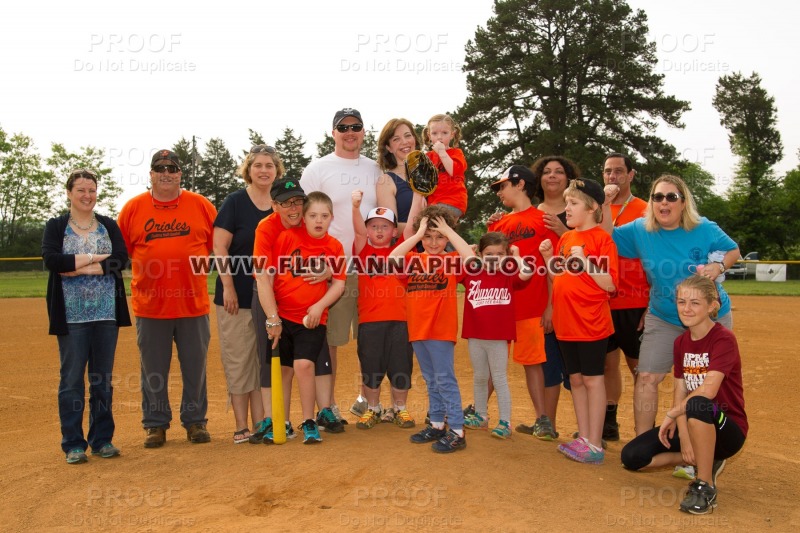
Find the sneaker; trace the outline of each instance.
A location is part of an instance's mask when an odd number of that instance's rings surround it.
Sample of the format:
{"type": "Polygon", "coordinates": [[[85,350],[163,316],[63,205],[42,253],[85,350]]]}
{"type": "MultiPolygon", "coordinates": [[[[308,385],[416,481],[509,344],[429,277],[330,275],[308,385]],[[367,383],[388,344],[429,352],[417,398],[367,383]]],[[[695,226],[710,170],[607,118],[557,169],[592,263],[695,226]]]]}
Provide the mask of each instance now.
{"type": "Polygon", "coordinates": [[[577,438],[567,443],[562,443],[558,445],[557,450],[562,453],[566,455],[577,445],[583,444],[583,440],[581,438],[577,438]]]}
{"type": "MultiPolygon", "coordinates": [[[[536,422],[533,422],[535,423],[531,425],[519,424],[515,427],[515,431],[521,433],[529,435],[533,435],[534,434],[534,430],[536,426],[536,422]]],[[[538,423],[538,418],[537,421],[538,423]]]]}
{"type": "MultiPolygon", "coordinates": [[[[603,449],[607,449],[607,442],[605,438],[601,438],[601,444],[603,449]]],[[[581,437],[578,431],[575,431],[572,435],[572,439],[577,439],[581,437]]]]}
{"type": "Polygon", "coordinates": [[[366,412],[368,408],[368,404],[367,400],[359,396],[350,408],[350,412],[354,415],[358,417],[362,415],[366,412]]]}
{"type": "Polygon", "coordinates": [[[320,427],[327,432],[334,433],[339,433],[344,432],[344,426],[335,416],[329,407],[319,411],[316,420],[316,425],[320,427]]]}
{"type": "Polygon", "coordinates": [[[255,424],[254,432],[250,434],[249,442],[252,444],[258,444],[262,443],[266,433],[272,429],[272,420],[270,417],[266,417],[265,419],[255,424]]]}
{"type": "Polygon", "coordinates": [[[680,506],[681,511],[697,515],[710,513],[717,506],[716,499],[717,493],[716,489],[704,481],[696,480],[689,484],[689,488],[685,497],[680,506]]]}
{"type": "Polygon", "coordinates": [[[382,411],[381,416],[380,415],[381,422],[386,423],[390,423],[394,422],[396,416],[396,412],[394,408],[389,408],[382,411]]]}
{"type": "Polygon", "coordinates": [[[317,423],[313,419],[309,419],[301,424],[304,434],[304,438],[303,443],[308,444],[321,443],[322,439],[319,432],[317,423]]]}
{"type": "Polygon", "coordinates": [[[557,435],[553,428],[551,421],[546,415],[543,415],[535,422],[534,427],[533,436],[545,441],[552,441],[556,439],[557,435]]]}
{"type": "Polygon", "coordinates": [[[479,429],[483,430],[488,428],[488,417],[484,419],[479,413],[475,413],[464,418],[464,427],[468,429],[479,429]]]}
{"type": "Polygon", "coordinates": [[[165,428],[159,427],[152,427],[150,428],[145,428],[146,433],[146,437],[144,443],[144,448],[155,448],[160,447],[164,445],[166,441],[166,432],[165,428]]]}
{"type": "Polygon", "coordinates": [[[380,409],[377,413],[369,408],[359,419],[355,426],[359,429],[370,429],[382,421],[379,416],[380,409]]]}
{"type": "Polygon", "coordinates": [[[712,467],[712,485],[716,490],[717,483],[717,479],[724,469],[726,464],[726,460],[714,460],[712,467]]]}
{"type": "Polygon", "coordinates": [[[285,424],[286,428],[286,433],[287,439],[293,439],[297,437],[297,435],[293,428],[291,422],[286,420],[285,424]]]}
{"type": "Polygon", "coordinates": [[[436,429],[431,425],[427,425],[423,430],[411,436],[409,440],[413,443],[424,443],[435,442],[444,437],[447,432],[445,429],[436,429]]]}
{"type": "Polygon", "coordinates": [[[509,422],[502,420],[500,420],[497,426],[491,432],[491,436],[502,439],[509,439],[512,434],[511,430],[509,426],[509,422]]]}
{"type": "Polygon", "coordinates": [[[439,453],[451,453],[466,448],[466,441],[465,436],[460,436],[452,430],[448,430],[446,434],[432,444],[433,451],[439,453]]]}
{"type": "Polygon", "coordinates": [[[112,458],[120,456],[121,451],[110,442],[103,445],[99,450],[92,450],[92,455],[98,455],[102,458],[112,458]]]}
{"type": "Polygon", "coordinates": [[[407,429],[415,427],[416,424],[414,420],[410,415],[407,409],[403,409],[396,412],[393,420],[394,424],[399,427],[407,429]]]}
{"type": "Polygon", "coordinates": [[[211,438],[210,434],[207,430],[205,424],[197,423],[191,424],[187,431],[187,439],[192,443],[206,443],[210,442],[211,438]]]}
{"type": "Polygon", "coordinates": [[[476,414],[476,412],[475,408],[473,404],[469,404],[463,411],[463,414],[465,418],[471,415],[476,414]]]}
{"type": "Polygon", "coordinates": [[[341,425],[348,425],[349,423],[341,414],[341,412],[337,404],[331,404],[330,408],[337,420],[343,424],[341,425]]]}
{"type": "Polygon", "coordinates": [[[86,463],[88,460],[85,450],[78,448],[68,451],[66,457],[66,462],[69,464],[79,464],[86,463]]]}
{"type": "Polygon", "coordinates": [[[619,423],[613,422],[615,423],[606,423],[603,427],[602,438],[607,441],[611,441],[615,442],[620,440],[619,427],[619,423]]]}
{"type": "MultiPolygon", "coordinates": [[[[265,444],[274,444],[274,432],[273,425],[271,424],[261,441],[265,444]]],[[[291,422],[287,421],[285,422],[286,434],[286,439],[293,439],[297,436],[292,427],[291,422]]]]}
{"type": "Polygon", "coordinates": [[[599,451],[595,451],[583,438],[573,440],[573,442],[566,446],[559,446],[559,451],[567,457],[575,461],[588,464],[602,464],[604,461],[605,452],[601,449],[599,451]]]}
{"type": "Polygon", "coordinates": [[[690,465],[680,465],[674,467],[673,477],[684,479],[692,481],[696,479],[696,472],[694,466],[690,465]]]}

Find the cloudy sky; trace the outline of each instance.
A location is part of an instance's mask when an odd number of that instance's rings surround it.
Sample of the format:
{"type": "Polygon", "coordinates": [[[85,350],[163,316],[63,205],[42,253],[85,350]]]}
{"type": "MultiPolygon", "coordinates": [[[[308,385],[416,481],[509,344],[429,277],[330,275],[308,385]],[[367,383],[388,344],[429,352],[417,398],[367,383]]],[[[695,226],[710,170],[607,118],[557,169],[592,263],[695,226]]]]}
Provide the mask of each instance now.
{"type": "MultiPolygon", "coordinates": [[[[16,2],[6,5],[0,25],[0,66],[4,81],[0,86],[0,125],[6,132],[30,135],[43,155],[48,155],[50,142],[60,142],[73,151],[88,144],[104,149],[113,172],[125,189],[124,199],[145,189],[150,154],[157,149],[171,146],[182,137],[197,136],[201,144],[220,136],[235,155],[248,147],[247,128],[261,132],[271,143],[288,126],[304,137],[310,155],[329,127],[334,110],[348,105],[360,109],[368,126],[378,129],[391,117],[404,116],[420,124],[436,113],[453,110],[465,100],[464,45],[491,15],[491,0],[425,2],[414,0],[403,2],[243,2],[234,0],[211,4],[145,1],[120,7],[106,2],[16,2]]],[[[753,3],[737,0],[651,2],[634,0],[629,4],[647,11],[651,37],[658,45],[658,71],[665,74],[665,91],[690,102],[693,110],[684,115],[685,129],[659,131],[689,160],[698,162],[717,177],[719,190],[726,186],[735,165],[726,134],[711,103],[718,76],[736,71],[759,72],[770,95],[775,96],[786,157],[777,167],[780,173],[797,166],[800,143],[800,80],[796,58],[800,37],[795,29],[798,7],[755,9],[753,3]]]]}

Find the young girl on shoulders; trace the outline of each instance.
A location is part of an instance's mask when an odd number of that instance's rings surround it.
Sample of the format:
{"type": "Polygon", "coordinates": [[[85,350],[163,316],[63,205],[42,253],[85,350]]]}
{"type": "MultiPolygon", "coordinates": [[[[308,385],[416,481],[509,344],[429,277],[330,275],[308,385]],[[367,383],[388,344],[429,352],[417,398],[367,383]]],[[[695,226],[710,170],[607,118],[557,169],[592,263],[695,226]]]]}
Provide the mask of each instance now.
{"type": "Polygon", "coordinates": [[[464,155],[458,144],[461,137],[461,130],[450,115],[444,114],[437,114],[430,119],[423,130],[423,143],[431,149],[426,154],[439,171],[437,189],[427,199],[428,205],[443,204],[450,210],[457,220],[465,214],[467,207],[467,192],[465,182],[465,173],[468,166],[464,155]]]}

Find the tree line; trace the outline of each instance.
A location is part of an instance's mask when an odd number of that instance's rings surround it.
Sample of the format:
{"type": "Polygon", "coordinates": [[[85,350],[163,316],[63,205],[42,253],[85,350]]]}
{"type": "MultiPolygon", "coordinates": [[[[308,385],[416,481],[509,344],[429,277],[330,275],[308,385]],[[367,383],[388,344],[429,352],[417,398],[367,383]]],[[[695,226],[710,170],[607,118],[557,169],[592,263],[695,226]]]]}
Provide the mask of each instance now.
{"type": "MultiPolygon", "coordinates": [[[[684,177],[695,195],[701,214],[715,221],[738,242],[742,252],[757,251],[767,259],[796,259],[800,254],[800,218],[794,213],[800,202],[800,166],[779,177],[773,168],[785,153],[777,126],[776,102],[763,87],[759,74],[730,73],[719,77],[711,103],[720,115],[720,124],[728,130],[731,149],[738,159],[731,186],[721,196],[713,191],[714,177],[699,164],[682,158],[674,147],[655,133],[659,124],[682,129],[681,116],[690,109],[689,103],[663,92],[664,75],[657,72],[656,42],[648,40],[647,14],[642,10],[632,10],[624,0],[496,0],[493,15],[466,45],[467,100],[451,112],[463,128],[462,148],[468,159],[467,184],[470,205],[461,225],[461,233],[473,239],[485,229],[483,221],[500,205],[487,185],[511,164],[530,164],[540,155],[561,154],[577,162],[584,176],[600,179],[604,154],[614,151],[629,154],[638,170],[633,193],[646,199],[651,181],[666,172],[684,177]]],[[[103,150],[87,146],[72,154],[62,144],[52,143],[50,157],[43,161],[30,138],[20,133],[9,135],[0,129],[0,256],[38,256],[44,220],[65,209],[63,188],[69,168],[88,166],[101,175],[99,207],[112,216],[118,207],[113,200],[122,192],[105,163],[103,150]]],[[[244,185],[235,172],[247,151],[234,155],[220,138],[211,138],[200,148],[196,137],[179,139],[173,146],[184,168],[184,187],[204,195],[218,208],[226,196],[244,185]]],[[[304,139],[288,127],[271,143],[254,129],[247,130],[249,145],[274,144],[284,161],[287,175],[299,177],[312,158],[306,155],[304,139]]],[[[362,153],[374,159],[377,155],[375,126],[368,128],[362,153]]],[[[318,158],[333,151],[333,139],[328,133],[316,145],[318,158]]]]}

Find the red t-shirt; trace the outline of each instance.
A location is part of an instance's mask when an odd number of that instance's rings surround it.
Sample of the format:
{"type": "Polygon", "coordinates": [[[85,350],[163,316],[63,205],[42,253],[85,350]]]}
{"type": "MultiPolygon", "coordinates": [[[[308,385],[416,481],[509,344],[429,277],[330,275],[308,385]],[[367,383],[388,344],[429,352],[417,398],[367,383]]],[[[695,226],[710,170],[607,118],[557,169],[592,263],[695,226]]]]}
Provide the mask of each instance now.
{"type": "MultiPolygon", "coordinates": [[[[617,289],[612,295],[610,303],[611,309],[631,309],[648,307],[649,301],[649,285],[641,263],[639,259],[619,257],[619,277],[617,289]]],[[[626,224],[646,215],[648,203],[641,199],[634,197],[626,204],[611,205],[611,210],[613,225],[617,227],[626,224]]]]}
{"type": "Polygon", "coordinates": [[[488,231],[500,232],[507,236],[510,243],[518,247],[522,258],[532,258],[526,261],[534,270],[534,274],[527,286],[521,290],[518,299],[519,305],[515,305],[516,320],[521,320],[542,317],[549,300],[546,272],[537,268],[544,265],[544,261],[539,250],[539,246],[543,240],[550,239],[552,243],[557,243],[559,238],[557,234],[544,225],[544,213],[532,206],[524,211],[506,214],[499,220],[488,227],[488,231]]]}
{"type": "Polygon", "coordinates": [[[358,307],[359,323],[386,321],[406,321],[405,284],[401,277],[391,273],[380,274],[379,272],[386,272],[387,258],[390,253],[402,240],[402,238],[393,245],[382,248],[375,248],[368,242],[357,256],[361,267],[358,278],[358,307]]]}
{"type": "Polygon", "coordinates": [[[118,222],[131,259],[132,271],[131,292],[134,315],[138,317],[161,319],[184,318],[202,316],[209,313],[209,302],[207,286],[207,274],[198,272],[190,257],[207,258],[213,249],[213,224],[216,217],[216,209],[205,197],[183,189],[177,201],[164,203],[154,200],[150,192],[140,194],[128,201],[123,207],[118,217],[118,222]]]}
{"type": "Polygon", "coordinates": [[[267,267],[272,263],[273,257],[272,251],[273,247],[281,233],[287,229],[283,224],[280,217],[277,213],[273,213],[260,221],[255,231],[255,238],[253,255],[253,259],[254,270],[259,270],[267,267]]]}
{"type": "Polygon", "coordinates": [[[505,274],[500,270],[493,273],[484,270],[476,275],[466,274],[462,282],[465,287],[462,337],[489,340],[499,340],[516,341],[516,321],[515,308],[519,303],[520,296],[529,282],[520,280],[519,274],[505,274]]]}
{"type": "MultiPolygon", "coordinates": [[[[555,276],[553,282],[553,324],[557,339],[567,341],[592,341],[604,339],[614,333],[609,304],[610,295],[595,282],[586,271],[576,275],[566,271],[555,276]]],[[[602,265],[604,271],[610,274],[615,284],[618,276],[618,263],[616,247],[610,235],[598,225],[586,231],[570,230],[563,234],[556,247],[554,256],[568,258],[572,246],[583,246],[584,256],[596,265],[602,265]]]]}
{"type": "Polygon", "coordinates": [[[725,376],[713,401],[735,422],[746,436],[749,428],[745,410],[743,391],[741,361],[737,341],[734,334],[718,322],[703,339],[692,340],[689,329],[674,341],[674,377],[685,381],[687,390],[691,393],[701,385],[709,371],[719,371],[725,376]]]}
{"type": "Polygon", "coordinates": [[[438,170],[438,184],[434,193],[427,197],[427,201],[428,205],[433,205],[439,203],[443,203],[458,208],[462,213],[466,213],[467,205],[467,192],[465,184],[465,172],[467,168],[467,163],[463,152],[457,148],[449,148],[445,151],[453,161],[453,175],[448,174],[444,169],[439,156],[434,150],[426,153],[438,170]]]}
{"type": "Polygon", "coordinates": [[[407,276],[406,295],[406,314],[410,341],[427,340],[438,340],[456,342],[458,333],[457,298],[456,288],[461,276],[457,276],[454,270],[443,266],[428,274],[430,257],[436,257],[438,261],[448,257],[459,258],[458,252],[451,252],[435,256],[422,252],[411,251],[405,257],[405,265],[421,265],[426,273],[412,273],[407,276]]]}
{"type": "MultiPolygon", "coordinates": [[[[328,289],[328,283],[308,284],[300,274],[310,268],[319,268],[323,260],[333,269],[333,279],[346,280],[346,259],[342,244],[335,238],[327,234],[318,240],[310,236],[304,227],[283,230],[273,246],[273,256],[270,263],[276,270],[273,288],[278,306],[278,313],[281,318],[297,323],[302,323],[309,307],[317,302],[324,296],[328,289]],[[326,261],[333,258],[333,262],[326,261]]],[[[326,325],[328,309],[322,313],[320,324],[326,325]]]]}

